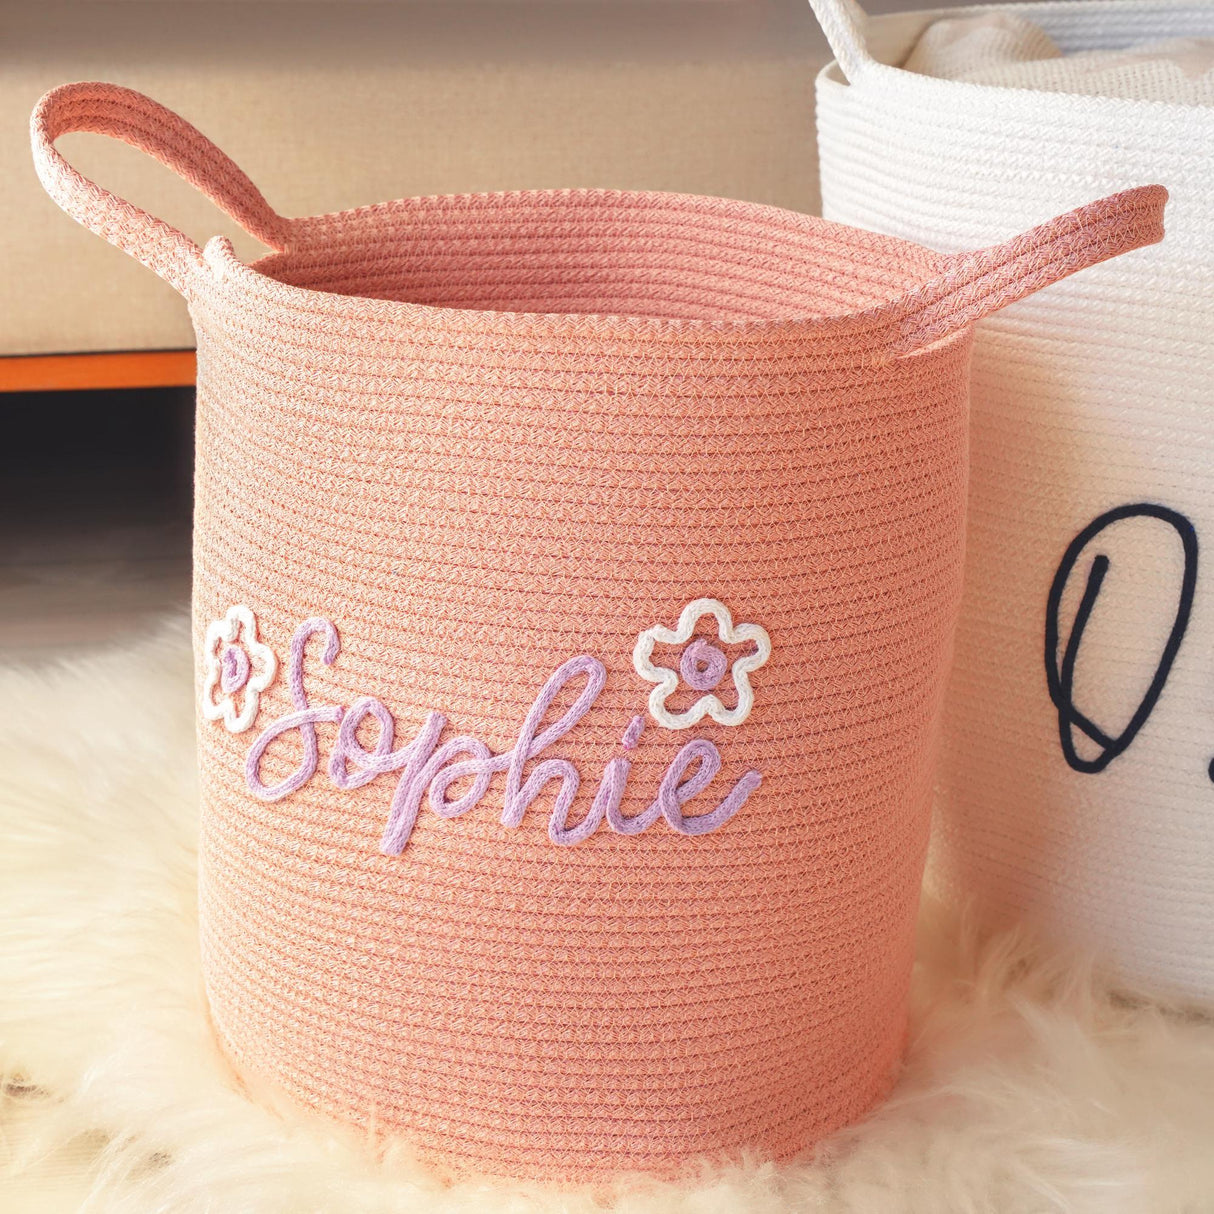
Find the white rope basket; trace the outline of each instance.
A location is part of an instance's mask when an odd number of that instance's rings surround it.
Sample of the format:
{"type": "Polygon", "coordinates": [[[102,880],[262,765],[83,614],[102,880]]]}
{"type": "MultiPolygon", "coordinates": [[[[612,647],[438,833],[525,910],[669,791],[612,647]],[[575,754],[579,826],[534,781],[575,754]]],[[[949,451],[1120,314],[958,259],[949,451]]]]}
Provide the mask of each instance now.
{"type": "MultiPolygon", "coordinates": [[[[1171,192],[1167,240],[1022,302],[979,326],[973,368],[972,464],[966,590],[947,711],[931,880],[956,899],[974,897],[994,921],[1026,917],[1058,939],[1098,950],[1128,984],[1148,984],[1197,1001],[1214,1002],[1214,604],[1207,549],[1214,536],[1214,109],[1154,101],[1036,91],[932,78],[897,68],[936,18],[999,11],[988,6],[867,19],[850,0],[813,0],[837,57],[817,81],[823,209],[826,217],[946,250],[987,244],[1079,201],[1142,180],[1160,180],[1171,192]]],[[[1214,8],[1207,3],[1082,2],[1006,6],[1043,29],[1063,52],[1122,48],[1151,39],[1214,36],[1214,8]]]]}

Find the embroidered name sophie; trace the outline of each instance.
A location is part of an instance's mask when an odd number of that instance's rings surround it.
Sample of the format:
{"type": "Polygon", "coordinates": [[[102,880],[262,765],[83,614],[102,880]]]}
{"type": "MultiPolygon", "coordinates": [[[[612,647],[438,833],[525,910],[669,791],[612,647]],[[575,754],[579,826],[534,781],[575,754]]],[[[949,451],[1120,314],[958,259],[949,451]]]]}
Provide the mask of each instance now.
{"type": "MultiPolygon", "coordinates": [[[[643,811],[626,818],[620,808],[631,770],[630,760],[621,754],[607,762],[587,814],[572,827],[568,819],[582,779],[571,759],[542,756],[590,711],[606,683],[606,668],[589,653],[567,660],[549,677],[526,715],[514,746],[496,755],[478,738],[466,735],[440,741],[448,719],[431,710],[412,740],[397,749],[395,717],[379,699],[363,696],[349,705],[312,706],[305,688],[304,658],[312,637],[322,640],[321,662],[331,666],[341,649],[334,623],[318,616],[301,624],[292,638],[286,674],[294,710],[271,722],[251,745],[244,768],[249,792],[265,801],[278,801],[308,784],[321,762],[316,725],[327,722],[339,726],[326,771],[334,788],[356,789],[387,773],[399,773],[380,847],[388,855],[403,853],[424,803],[440,818],[455,819],[481,803],[496,772],[506,773],[500,822],[517,829],[527,810],[551,782],[558,785],[547,832],[554,845],[572,846],[592,836],[605,821],[612,832],[639,835],[661,818],[680,835],[702,835],[720,828],[736,814],[761,781],[761,773],[747,770],[711,811],[688,816],[682,808],[708,788],[721,768],[720,752],[708,738],[692,738],[673,757],[651,802],[643,811]],[[304,752],[294,772],[269,786],[260,777],[265,752],[279,737],[297,732],[304,752]],[[554,723],[543,726],[547,712],[562,689],[579,681],[582,685],[574,701],[554,723]],[[370,718],[378,728],[373,746],[365,748],[357,734],[370,718]],[[468,781],[465,791],[451,797],[452,786],[468,781]]],[[[766,632],[754,624],[734,626],[726,608],[715,599],[699,599],[684,608],[675,631],[656,626],[639,636],[633,660],[639,675],[656,684],[648,706],[657,723],[667,729],[684,729],[707,714],[728,726],[742,723],[754,702],[747,675],[766,662],[772,649],[766,632]],[[754,643],[754,651],[732,665],[739,705],[729,713],[715,695],[706,694],[677,718],[665,711],[665,701],[677,683],[679,674],[650,662],[655,641],[686,642],[702,616],[715,615],[720,641],[754,643]]],[[[204,648],[203,716],[240,733],[256,719],[259,693],[273,680],[277,665],[273,652],[257,639],[255,618],[249,608],[237,605],[210,627],[204,648]],[[243,707],[235,711],[236,693],[243,692],[243,707]]],[[[723,653],[700,638],[685,650],[680,672],[693,689],[710,692],[729,669],[723,653]]],[[[634,749],[645,726],[643,715],[630,720],[621,742],[624,750],[634,749]]]]}

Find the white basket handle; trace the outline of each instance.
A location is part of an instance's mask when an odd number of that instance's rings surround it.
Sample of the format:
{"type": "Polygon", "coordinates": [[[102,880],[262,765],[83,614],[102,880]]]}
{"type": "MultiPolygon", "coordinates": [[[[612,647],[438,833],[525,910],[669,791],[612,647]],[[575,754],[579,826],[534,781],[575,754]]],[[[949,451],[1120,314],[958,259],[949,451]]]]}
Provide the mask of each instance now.
{"type": "Polygon", "coordinates": [[[867,15],[856,0],[810,0],[811,6],[845,77],[852,82],[862,69],[874,62],[867,46],[866,35],[867,15]]]}

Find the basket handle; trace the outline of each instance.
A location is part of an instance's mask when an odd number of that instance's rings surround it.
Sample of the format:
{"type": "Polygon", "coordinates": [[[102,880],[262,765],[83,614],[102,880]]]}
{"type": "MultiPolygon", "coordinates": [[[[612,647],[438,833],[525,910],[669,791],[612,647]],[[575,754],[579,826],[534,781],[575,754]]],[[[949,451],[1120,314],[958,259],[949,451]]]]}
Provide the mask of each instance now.
{"type": "Polygon", "coordinates": [[[908,354],[946,337],[992,313],[1070,275],[1140,247],[1158,243],[1164,236],[1163,215],[1169,192],[1161,185],[1150,185],[1120,192],[1080,207],[995,246],[946,258],[946,271],[906,296],[897,309],[891,353],[908,354]]]}
{"type": "Polygon", "coordinates": [[[852,83],[863,68],[875,62],[868,49],[866,38],[867,14],[856,0],[810,0],[811,5],[831,49],[846,79],[852,83]]]}
{"type": "Polygon", "coordinates": [[[278,215],[237,165],[188,122],[144,95],[127,88],[99,82],[81,82],[54,88],[41,99],[31,117],[31,139],[36,169],[47,194],[72,218],[145,264],[188,298],[191,279],[203,263],[200,247],[174,227],[98,186],[74,169],[54,147],[55,140],[67,133],[88,132],[106,135],[144,151],[202,192],[253,236],[277,252],[286,248],[292,222],[278,215]]]}

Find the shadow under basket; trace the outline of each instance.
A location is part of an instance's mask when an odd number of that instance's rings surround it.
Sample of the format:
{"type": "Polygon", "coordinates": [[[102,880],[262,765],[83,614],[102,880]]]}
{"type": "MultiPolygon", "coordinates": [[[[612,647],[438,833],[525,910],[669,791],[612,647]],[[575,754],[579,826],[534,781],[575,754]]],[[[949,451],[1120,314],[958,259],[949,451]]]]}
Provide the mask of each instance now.
{"type": "Polygon", "coordinates": [[[146,98],[115,86],[83,83],[49,93],[33,117],[41,180],[65,210],[172,281],[188,300],[199,340],[194,610],[202,792],[201,903],[205,975],[215,1028],[239,1072],[333,1118],[407,1139],[442,1169],[567,1181],[679,1170],[744,1149],[784,1159],[870,1108],[894,1081],[902,1051],[937,719],[961,584],[970,323],[1062,275],[1160,237],[1164,190],[1150,187],[1091,204],[995,249],[955,258],[763,205],[652,193],[549,191],[405,200],[331,216],[284,219],[198,131],[146,98]],[[78,176],[52,147],[55,137],[81,129],[132,142],[178,170],[275,251],[250,267],[220,238],[204,248],[78,176]]]}

